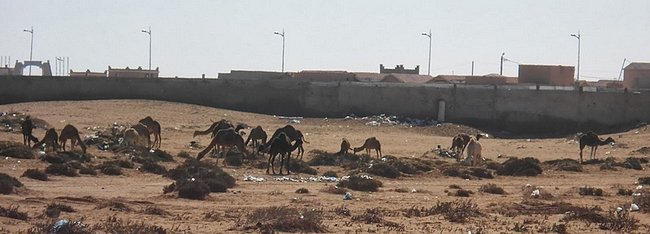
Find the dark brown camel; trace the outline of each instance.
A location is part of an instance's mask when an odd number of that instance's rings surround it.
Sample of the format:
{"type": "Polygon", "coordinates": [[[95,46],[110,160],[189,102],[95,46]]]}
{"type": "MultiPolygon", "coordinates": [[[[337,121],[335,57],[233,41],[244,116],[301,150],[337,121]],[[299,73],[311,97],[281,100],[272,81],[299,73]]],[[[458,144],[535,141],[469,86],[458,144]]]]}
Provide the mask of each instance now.
{"type": "Polygon", "coordinates": [[[267,143],[267,134],[260,125],[251,130],[245,143],[245,145],[249,145],[248,144],[252,139],[252,145],[255,149],[256,148],[267,143]],[[260,144],[259,140],[260,141],[262,142],[260,144]]]}
{"type": "MultiPolygon", "coordinates": [[[[304,139],[304,136],[301,131],[297,130],[292,126],[291,125],[287,125],[283,127],[276,130],[270,139],[274,139],[281,133],[283,133],[289,138],[290,142],[296,141],[299,139],[301,140],[301,144],[299,144],[298,149],[298,155],[302,160],[302,156],[304,153],[304,149],[302,145],[303,141],[305,143],[310,143],[304,139]]],[[[271,143],[270,141],[265,144],[259,148],[261,153],[262,152],[268,152],[271,143]]]]}
{"type": "Polygon", "coordinates": [[[65,146],[67,141],[70,140],[71,144],[70,143],[71,152],[74,148],[74,145],[78,143],[80,146],[84,155],[86,152],[86,147],[80,137],[78,130],[73,125],[67,124],[61,131],[61,132],[58,139],[62,149],[65,153],[65,146]]]}
{"type": "Polygon", "coordinates": [[[24,141],[24,145],[31,146],[31,142],[37,143],[39,141],[32,133],[34,126],[33,122],[30,117],[31,116],[26,116],[24,120],[21,123],[21,129],[23,136],[24,141]]]}
{"type": "Polygon", "coordinates": [[[286,164],[287,174],[290,174],[289,167],[290,166],[291,152],[299,148],[302,143],[302,139],[298,138],[292,146],[291,141],[289,137],[285,133],[281,132],[278,136],[274,138],[270,141],[269,148],[269,156],[266,173],[269,174],[269,166],[274,175],[275,173],[274,168],[274,162],[277,155],[279,154],[281,158],[280,169],[280,175],[282,175],[282,170],[286,156],[286,164]]]}
{"type": "Polygon", "coordinates": [[[377,137],[372,137],[367,139],[366,139],[364,143],[361,147],[357,147],[353,150],[355,154],[360,151],[365,149],[367,154],[370,155],[370,151],[371,149],[375,149],[378,158],[382,157],[381,149],[381,145],[380,142],[375,138],[377,137]]]}
{"type": "Polygon", "coordinates": [[[45,135],[42,140],[36,143],[31,148],[36,149],[42,147],[44,144],[46,148],[51,147],[55,150],[53,151],[58,151],[60,148],[60,146],[57,141],[58,141],[58,134],[54,128],[51,128],[46,131],[45,135]]]}
{"type": "Polygon", "coordinates": [[[592,132],[588,132],[580,136],[579,142],[580,152],[580,161],[582,164],[583,160],[583,155],[582,153],[585,146],[591,146],[590,159],[595,159],[596,153],[598,146],[613,143],[615,143],[615,140],[613,138],[609,137],[605,140],[604,141],[599,138],[598,135],[592,132]]]}
{"type": "MultiPolygon", "coordinates": [[[[224,129],[218,131],[215,135],[210,144],[202,151],[197,155],[197,160],[201,159],[213,148],[218,146],[223,148],[227,147],[231,148],[236,146],[240,152],[246,157],[248,153],[245,147],[243,138],[232,128],[224,129]]],[[[222,150],[223,157],[225,158],[226,150],[222,150]]]]}
{"type": "Polygon", "coordinates": [[[343,138],[340,147],[340,151],[337,153],[340,155],[345,156],[347,155],[349,150],[353,150],[349,141],[345,138],[343,138]]]}
{"type": "Polygon", "coordinates": [[[456,152],[457,156],[457,161],[460,161],[460,157],[461,158],[464,151],[470,141],[470,136],[466,134],[459,134],[452,138],[452,144],[450,148],[452,151],[456,152]]]}
{"type": "Polygon", "coordinates": [[[213,138],[218,131],[223,129],[234,128],[234,127],[231,122],[225,119],[221,119],[220,121],[214,122],[213,123],[209,128],[203,131],[196,131],[193,133],[193,137],[195,137],[201,135],[207,135],[211,133],[212,133],[213,138]]]}
{"type": "Polygon", "coordinates": [[[140,123],[147,127],[148,130],[150,135],[153,134],[154,136],[154,141],[152,147],[153,148],[160,148],[161,142],[161,126],[159,122],[153,119],[149,116],[148,116],[138,121],[140,123]]]}

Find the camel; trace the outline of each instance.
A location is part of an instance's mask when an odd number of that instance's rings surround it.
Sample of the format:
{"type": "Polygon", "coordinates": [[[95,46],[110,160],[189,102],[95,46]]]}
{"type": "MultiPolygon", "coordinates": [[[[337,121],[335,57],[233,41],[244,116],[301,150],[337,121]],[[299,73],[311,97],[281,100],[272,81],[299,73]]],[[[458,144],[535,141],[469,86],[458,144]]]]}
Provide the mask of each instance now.
{"type": "Polygon", "coordinates": [[[78,130],[73,125],[67,124],[61,131],[58,139],[63,151],[65,152],[65,146],[67,141],[70,140],[71,144],[70,143],[71,152],[74,148],[74,146],[77,142],[79,144],[84,154],[86,153],[86,147],[80,137],[78,130]]]}
{"type": "Polygon", "coordinates": [[[337,153],[340,155],[347,156],[348,152],[348,150],[354,150],[351,147],[351,145],[347,139],[345,138],[343,138],[340,147],[340,151],[337,153]]]}
{"type": "Polygon", "coordinates": [[[591,146],[590,159],[595,159],[597,149],[599,145],[604,145],[616,142],[613,138],[609,137],[605,140],[604,141],[599,138],[598,135],[592,132],[588,132],[580,136],[579,142],[580,152],[580,163],[584,162],[583,161],[583,155],[582,153],[585,146],[591,146]]]}
{"type": "Polygon", "coordinates": [[[131,128],[135,130],[137,132],[142,143],[146,142],[146,147],[150,149],[151,145],[150,133],[148,129],[144,124],[139,123],[135,125],[132,125],[131,128]]]}
{"type": "MultiPolygon", "coordinates": [[[[287,125],[283,127],[276,130],[270,139],[275,139],[280,133],[284,133],[289,139],[291,143],[292,142],[295,141],[299,139],[301,140],[301,144],[298,146],[298,150],[297,159],[299,156],[301,160],[304,153],[304,149],[302,145],[302,143],[309,143],[309,142],[304,139],[304,135],[301,131],[297,130],[291,125],[287,125]]],[[[271,142],[270,141],[265,144],[259,148],[260,153],[261,152],[267,152],[271,142]]]]}
{"type": "Polygon", "coordinates": [[[475,138],[470,139],[470,140],[466,147],[466,151],[467,155],[465,159],[465,163],[473,166],[477,166],[481,163],[482,159],[482,147],[480,143],[479,144],[479,140],[482,136],[482,134],[477,134],[475,138]]]}
{"type": "Polygon", "coordinates": [[[375,149],[378,158],[382,157],[381,149],[381,145],[380,142],[375,138],[377,137],[371,137],[367,139],[366,139],[364,143],[361,147],[357,147],[353,149],[353,150],[355,154],[360,151],[365,149],[367,154],[370,155],[370,151],[371,149],[375,149]]]}
{"type": "Polygon", "coordinates": [[[279,154],[281,158],[280,169],[280,175],[282,175],[282,170],[286,156],[286,164],[287,174],[290,174],[289,167],[290,166],[291,152],[295,150],[301,146],[303,142],[301,138],[296,139],[294,144],[291,146],[291,140],[284,132],[280,132],[277,136],[270,141],[269,150],[269,156],[266,173],[269,174],[269,166],[274,175],[275,173],[274,168],[274,162],[277,155],[279,154]]]}
{"type": "Polygon", "coordinates": [[[136,146],[141,145],[141,141],[137,131],[135,129],[131,128],[127,129],[126,129],[123,134],[123,140],[121,144],[121,145],[126,146],[136,146]]]}
{"type": "Polygon", "coordinates": [[[160,123],[153,119],[149,116],[148,116],[138,121],[140,123],[147,127],[149,133],[154,135],[154,141],[152,147],[159,148],[160,148],[161,142],[161,127],[160,123]]]}
{"type": "Polygon", "coordinates": [[[231,122],[225,119],[221,119],[220,121],[214,122],[213,123],[209,128],[203,131],[194,131],[193,136],[194,137],[201,135],[206,135],[212,133],[213,133],[212,136],[214,136],[219,130],[224,129],[230,128],[234,128],[234,127],[231,122]]]}
{"type": "Polygon", "coordinates": [[[48,146],[53,148],[55,152],[56,151],[57,151],[61,148],[57,141],[58,139],[58,134],[54,128],[51,128],[46,131],[45,135],[42,140],[36,143],[31,148],[36,149],[42,147],[44,144],[47,149],[48,146]]]}
{"type": "Polygon", "coordinates": [[[267,134],[260,125],[251,130],[246,141],[245,140],[245,145],[249,145],[248,144],[252,139],[252,146],[255,148],[259,147],[259,145],[263,145],[266,144],[267,140],[267,134]],[[261,140],[261,143],[257,142],[261,140]]]}
{"type": "Polygon", "coordinates": [[[460,134],[456,135],[452,140],[452,145],[449,149],[457,153],[457,161],[461,161],[460,160],[465,149],[470,140],[470,136],[466,134],[460,134]]]}
{"type": "MultiPolygon", "coordinates": [[[[245,147],[243,138],[232,128],[224,129],[218,131],[215,135],[211,142],[203,151],[199,152],[197,156],[197,160],[201,159],[213,148],[217,146],[225,148],[226,147],[232,148],[233,147],[237,147],[240,152],[246,157],[248,153],[245,147]]],[[[227,152],[223,149],[222,153],[224,157],[227,152]]],[[[218,164],[218,158],[217,161],[218,164]]]]}
{"type": "Polygon", "coordinates": [[[24,141],[24,145],[31,146],[31,140],[35,143],[39,142],[38,141],[38,137],[37,139],[32,133],[33,128],[34,130],[34,125],[32,120],[31,120],[30,116],[26,116],[24,121],[21,122],[21,127],[24,141]]]}

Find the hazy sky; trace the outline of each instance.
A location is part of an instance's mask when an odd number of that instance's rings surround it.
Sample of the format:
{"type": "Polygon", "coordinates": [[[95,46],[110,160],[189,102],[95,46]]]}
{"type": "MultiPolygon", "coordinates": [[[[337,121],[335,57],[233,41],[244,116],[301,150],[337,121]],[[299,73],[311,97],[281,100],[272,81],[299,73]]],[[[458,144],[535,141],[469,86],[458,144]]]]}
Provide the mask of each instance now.
{"type": "MultiPolygon", "coordinates": [[[[11,56],[12,61],[29,59],[30,35],[22,30],[34,26],[34,60],[53,60],[57,55],[70,57],[70,69],[77,70],[105,71],[108,67],[148,67],[148,35],[140,31],[151,25],[153,42],[152,67],[160,67],[161,76],[197,77],[204,73],[209,77],[231,70],[256,70],[279,71],[281,66],[282,39],[272,33],[284,29],[286,33],[286,71],[338,70],[378,72],[380,62],[389,67],[402,63],[407,67],[421,66],[421,74],[427,74],[428,38],[420,34],[431,29],[433,34],[431,74],[470,74],[471,61],[475,61],[475,74],[499,73],[500,54],[505,52],[508,59],[521,63],[576,65],[577,39],[569,35],[580,30],[582,38],[581,75],[584,79],[617,78],[624,58],[633,61],[650,61],[650,0],[613,1],[609,0],[519,0],[379,1],[326,0],[322,1],[295,0],[291,1],[249,0],[218,1],[78,0],[0,0],[0,56],[11,56]]],[[[517,65],[508,61],[504,65],[504,75],[517,76],[517,65]]]]}

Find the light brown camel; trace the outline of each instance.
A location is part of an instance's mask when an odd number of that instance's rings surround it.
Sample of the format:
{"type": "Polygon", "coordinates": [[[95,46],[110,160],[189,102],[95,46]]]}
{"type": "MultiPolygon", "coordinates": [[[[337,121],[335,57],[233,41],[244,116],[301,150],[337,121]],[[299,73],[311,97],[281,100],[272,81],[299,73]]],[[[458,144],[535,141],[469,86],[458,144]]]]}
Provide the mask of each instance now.
{"type": "Polygon", "coordinates": [[[294,144],[292,146],[290,138],[283,132],[280,132],[277,136],[270,141],[269,150],[269,157],[267,165],[267,170],[266,172],[268,175],[270,167],[273,174],[276,174],[274,170],[274,162],[277,155],[279,154],[281,158],[280,167],[280,175],[282,175],[283,166],[286,158],[286,166],[287,174],[290,174],[289,166],[290,167],[291,152],[295,150],[301,146],[303,142],[301,138],[296,139],[294,144]]]}
{"type": "Polygon", "coordinates": [[[613,143],[615,143],[615,140],[613,138],[609,137],[605,140],[604,141],[599,138],[598,135],[592,132],[588,132],[580,136],[579,142],[580,152],[580,161],[582,164],[583,160],[583,155],[582,153],[585,146],[591,146],[590,159],[595,159],[596,153],[598,146],[613,143]]]}
{"type": "Polygon", "coordinates": [[[230,128],[234,128],[234,127],[231,122],[225,119],[221,119],[221,120],[212,123],[212,125],[207,129],[203,131],[194,131],[193,136],[194,137],[202,135],[207,135],[211,133],[213,137],[219,130],[224,129],[230,128]]]}
{"type": "Polygon", "coordinates": [[[142,139],[140,141],[143,145],[146,141],[146,146],[144,147],[151,148],[151,144],[150,133],[148,129],[144,124],[138,123],[139,124],[132,125],[131,128],[135,130],[138,134],[140,139],[142,139]]]}
{"type": "Polygon", "coordinates": [[[459,134],[452,138],[452,144],[450,148],[452,151],[456,152],[456,157],[457,161],[460,161],[464,152],[465,149],[470,140],[470,136],[466,134],[459,134]]]}
{"type": "MultiPolygon", "coordinates": [[[[245,147],[243,138],[232,128],[225,129],[219,130],[210,143],[203,151],[199,152],[197,156],[197,160],[202,159],[210,150],[216,146],[224,148],[227,147],[231,148],[236,147],[246,158],[248,153],[245,147]]],[[[225,159],[226,150],[223,150],[222,153],[225,159]]],[[[218,164],[218,158],[217,161],[218,164]]]]}
{"type": "Polygon", "coordinates": [[[263,145],[266,144],[267,140],[267,134],[260,125],[251,130],[245,143],[246,146],[251,140],[252,142],[252,146],[255,148],[259,147],[259,145],[263,145]],[[259,140],[260,141],[262,142],[260,144],[259,140]]]}
{"type": "Polygon", "coordinates": [[[147,127],[149,133],[154,135],[154,141],[152,147],[153,148],[160,148],[161,144],[161,126],[159,122],[153,119],[149,116],[148,116],[138,121],[140,123],[147,127]]]}
{"type": "Polygon", "coordinates": [[[382,156],[381,150],[381,146],[380,142],[375,138],[377,137],[371,137],[367,139],[366,139],[363,145],[359,147],[354,148],[353,150],[355,154],[360,151],[365,149],[367,154],[370,155],[370,150],[373,149],[375,150],[378,158],[381,158],[382,156]]]}
{"type": "Polygon", "coordinates": [[[21,129],[23,136],[24,141],[24,145],[31,146],[31,142],[37,143],[38,139],[34,136],[33,137],[32,130],[34,129],[34,125],[29,115],[25,117],[25,118],[21,123],[21,129]]]}
{"type": "Polygon", "coordinates": [[[472,138],[467,145],[466,150],[467,155],[465,159],[465,163],[474,166],[478,166],[482,161],[482,147],[480,143],[479,144],[479,140],[482,136],[482,134],[477,134],[476,138],[472,138]]]}
{"type": "Polygon", "coordinates": [[[48,147],[52,147],[54,151],[58,151],[60,148],[60,146],[57,141],[58,141],[58,134],[54,128],[51,128],[46,131],[45,135],[42,140],[36,143],[31,147],[34,149],[41,148],[44,144],[46,148],[48,147]]]}
{"type": "Polygon", "coordinates": [[[340,151],[337,153],[340,155],[347,156],[349,150],[353,150],[349,141],[345,138],[343,138],[340,147],[340,151]]]}
{"type": "Polygon", "coordinates": [[[121,145],[126,146],[138,146],[143,145],[144,142],[141,142],[140,136],[139,136],[137,131],[135,129],[131,128],[129,128],[124,131],[121,145]]]}
{"type": "Polygon", "coordinates": [[[78,130],[73,125],[67,124],[61,131],[58,139],[62,149],[65,153],[66,143],[69,139],[71,143],[70,146],[72,152],[74,148],[74,145],[78,143],[81,148],[83,153],[85,154],[86,152],[86,147],[82,140],[81,139],[78,130]]]}

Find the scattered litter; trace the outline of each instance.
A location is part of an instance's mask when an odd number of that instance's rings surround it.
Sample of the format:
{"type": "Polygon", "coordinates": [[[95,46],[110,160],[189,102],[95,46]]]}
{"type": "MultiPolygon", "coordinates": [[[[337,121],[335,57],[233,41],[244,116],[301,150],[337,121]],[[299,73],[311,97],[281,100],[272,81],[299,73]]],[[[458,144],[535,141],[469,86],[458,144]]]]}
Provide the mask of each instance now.
{"type": "Polygon", "coordinates": [[[299,120],[304,118],[302,117],[292,117],[282,116],[278,116],[278,119],[294,120],[299,120]]]}
{"type": "Polygon", "coordinates": [[[302,121],[295,119],[291,119],[293,120],[289,120],[288,123],[296,124],[300,124],[301,122],[302,121]]]}
{"type": "Polygon", "coordinates": [[[411,193],[417,193],[418,191],[417,190],[413,188],[411,191],[411,193]]]}
{"type": "Polygon", "coordinates": [[[539,189],[534,189],[536,190],[533,190],[530,196],[534,198],[536,198],[540,196],[540,192],[539,189]]]}
{"type": "Polygon", "coordinates": [[[351,200],[353,199],[353,195],[349,192],[345,192],[347,193],[344,195],[344,200],[351,200]]]}
{"type": "Polygon", "coordinates": [[[258,177],[250,175],[245,175],[244,177],[244,181],[260,182],[264,182],[265,180],[264,178],[260,177],[258,177]]]}
{"type": "Polygon", "coordinates": [[[56,222],[52,227],[50,231],[52,232],[50,233],[59,233],[59,232],[64,230],[68,230],[70,223],[68,220],[64,219],[56,222]]]}
{"type": "Polygon", "coordinates": [[[622,207],[617,207],[616,210],[616,212],[620,212],[624,210],[623,209],[622,207]]]}
{"type": "Polygon", "coordinates": [[[640,190],[644,188],[643,187],[642,185],[638,185],[636,188],[636,190],[640,190]]]}
{"type": "Polygon", "coordinates": [[[364,125],[369,126],[379,126],[382,124],[376,121],[371,121],[369,122],[368,122],[364,125]]]}
{"type": "Polygon", "coordinates": [[[639,211],[640,208],[639,207],[637,204],[632,203],[630,209],[630,211],[639,211]]]}

